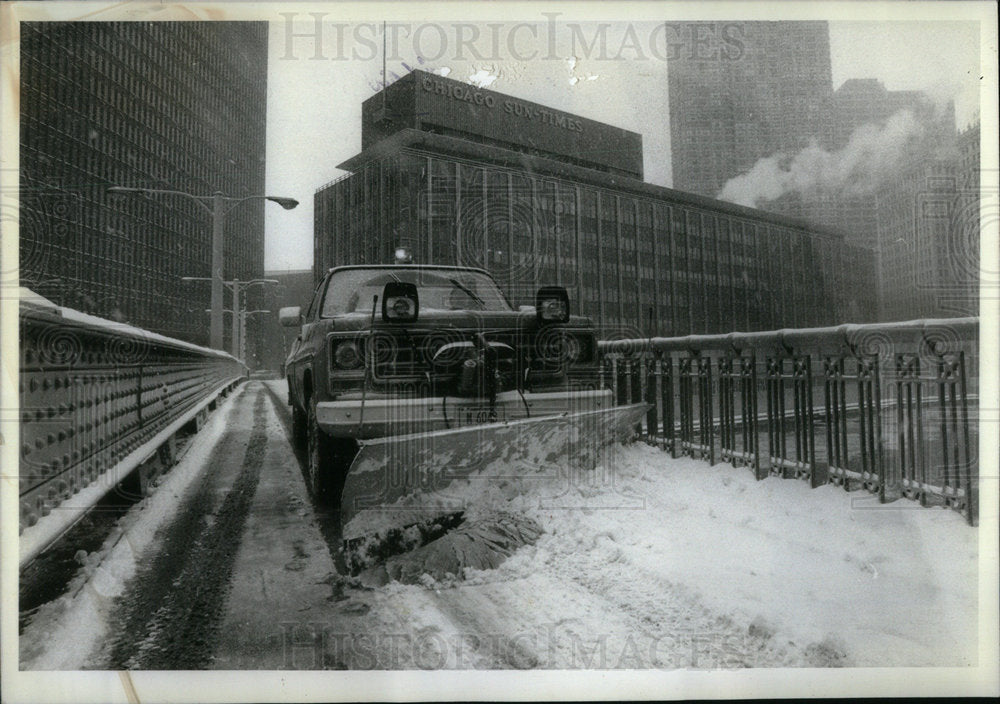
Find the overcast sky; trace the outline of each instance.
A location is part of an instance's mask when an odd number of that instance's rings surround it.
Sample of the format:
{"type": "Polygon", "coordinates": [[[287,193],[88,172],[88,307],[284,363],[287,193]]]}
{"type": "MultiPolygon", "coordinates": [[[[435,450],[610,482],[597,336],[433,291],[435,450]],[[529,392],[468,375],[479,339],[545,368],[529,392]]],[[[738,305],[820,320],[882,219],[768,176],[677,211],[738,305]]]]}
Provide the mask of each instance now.
{"type": "MultiPolygon", "coordinates": [[[[646,181],[671,186],[665,50],[659,22],[619,23],[608,29],[605,48],[594,42],[597,25],[579,23],[565,14],[557,18],[528,17],[529,22],[539,23],[534,31],[511,20],[488,24],[430,23],[408,20],[405,28],[389,31],[388,76],[405,74],[409,67],[448,72],[449,78],[492,80],[490,89],[642,133],[646,181]]],[[[316,35],[316,19],[300,12],[291,28],[285,21],[272,22],[270,34],[267,168],[268,194],[294,196],[302,202],[294,212],[267,207],[266,270],[310,269],[313,249],[313,195],[318,187],[344,174],[336,166],[360,151],[360,104],[380,89],[382,65],[381,26],[346,22],[331,12],[320,17],[320,34],[316,35]]],[[[833,88],[850,78],[878,78],[891,90],[923,89],[939,101],[954,99],[958,126],[965,127],[977,115],[980,83],[979,26],[970,22],[830,22],[833,88]]]]}

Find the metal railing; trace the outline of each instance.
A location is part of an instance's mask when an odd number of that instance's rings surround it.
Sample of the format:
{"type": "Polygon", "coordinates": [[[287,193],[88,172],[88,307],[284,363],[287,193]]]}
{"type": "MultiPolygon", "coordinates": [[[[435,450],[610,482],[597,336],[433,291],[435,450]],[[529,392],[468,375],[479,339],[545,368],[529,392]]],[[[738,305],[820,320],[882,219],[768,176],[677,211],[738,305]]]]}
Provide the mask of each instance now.
{"type": "Polygon", "coordinates": [[[22,295],[19,318],[20,326],[19,430],[20,438],[19,488],[20,500],[20,531],[35,525],[63,502],[88,486],[88,493],[98,497],[113,488],[121,473],[111,472],[131,457],[133,464],[155,454],[158,443],[214,400],[245,378],[247,368],[230,355],[62,308],[41,299],[22,295]]]}
{"type": "Polygon", "coordinates": [[[945,505],[962,512],[971,526],[978,523],[978,318],[960,318],[718,335],[601,341],[602,371],[620,404],[642,401],[652,404],[641,433],[673,454],[705,459],[712,464],[719,460],[750,468],[758,479],[771,475],[808,480],[813,488],[830,482],[850,490],[864,488],[884,503],[904,498],[926,505],[945,505]]]}

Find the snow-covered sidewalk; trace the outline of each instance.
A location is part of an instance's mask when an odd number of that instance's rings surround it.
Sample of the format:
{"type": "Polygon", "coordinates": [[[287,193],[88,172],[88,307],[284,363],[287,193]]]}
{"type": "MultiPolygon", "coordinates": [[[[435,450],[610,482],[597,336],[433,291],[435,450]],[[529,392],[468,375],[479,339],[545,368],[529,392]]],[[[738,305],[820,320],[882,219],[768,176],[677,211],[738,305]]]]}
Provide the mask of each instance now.
{"type": "MultiPolygon", "coordinates": [[[[882,506],[865,493],[848,493],[831,486],[811,490],[806,482],[775,478],[757,482],[749,470],[671,457],[657,448],[639,443],[615,449],[606,470],[571,482],[564,477],[533,494],[495,503],[531,515],[546,531],[535,545],[523,547],[496,570],[468,572],[465,580],[425,581],[419,586],[392,584],[358,597],[368,615],[350,627],[352,634],[390,632],[404,644],[416,634],[432,634],[412,647],[415,666],[582,668],[721,668],[792,666],[970,666],[978,660],[978,532],[950,510],[921,508],[906,501],[882,506]]],[[[335,660],[354,667],[348,636],[335,660]]],[[[414,666],[404,660],[374,666],[414,666]]]]}
{"type": "Polygon", "coordinates": [[[942,509],[925,509],[905,501],[881,506],[869,496],[829,486],[811,490],[806,482],[775,478],[756,481],[750,471],[688,459],[673,460],[656,448],[637,443],[616,453],[615,470],[623,493],[642,497],[642,509],[550,511],[542,518],[548,534],[537,545],[516,556],[500,571],[529,575],[549,563],[589,562],[602,567],[608,580],[639,586],[653,600],[659,585],[668,584],[681,589],[749,635],[761,636],[778,646],[793,644],[802,650],[803,664],[871,666],[976,665],[978,645],[978,532],[966,524],[960,514],[942,509]]]}

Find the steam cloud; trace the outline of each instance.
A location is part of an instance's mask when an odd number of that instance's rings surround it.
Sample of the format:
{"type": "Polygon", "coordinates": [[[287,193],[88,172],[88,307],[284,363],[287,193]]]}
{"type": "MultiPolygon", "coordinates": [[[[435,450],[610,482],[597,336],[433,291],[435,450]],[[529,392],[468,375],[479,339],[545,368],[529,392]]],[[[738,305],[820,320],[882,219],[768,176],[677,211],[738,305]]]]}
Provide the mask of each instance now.
{"type": "Polygon", "coordinates": [[[843,148],[832,152],[825,151],[814,142],[792,157],[779,153],[758,160],[750,170],[731,179],[725,184],[716,198],[750,207],[756,207],[763,201],[770,201],[788,193],[805,193],[814,192],[859,194],[870,191],[881,181],[890,176],[908,150],[923,135],[923,126],[909,110],[901,110],[887,119],[884,125],[865,124],[857,129],[843,148]]]}

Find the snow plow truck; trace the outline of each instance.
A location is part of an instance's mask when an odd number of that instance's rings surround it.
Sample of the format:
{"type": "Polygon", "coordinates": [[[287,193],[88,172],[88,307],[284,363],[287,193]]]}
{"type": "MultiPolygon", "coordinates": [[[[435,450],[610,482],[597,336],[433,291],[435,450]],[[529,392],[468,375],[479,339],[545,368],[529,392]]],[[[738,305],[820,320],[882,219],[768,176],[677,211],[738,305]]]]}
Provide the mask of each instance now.
{"type": "Polygon", "coordinates": [[[629,436],[648,407],[644,404],[615,407],[611,390],[602,388],[595,331],[589,319],[571,314],[566,288],[545,285],[536,291],[535,306],[512,307],[488,272],[477,268],[410,264],[404,259],[393,264],[340,266],[326,272],[306,310],[284,307],[279,314],[281,325],[301,329],[285,362],[294,438],[307,449],[307,488],[317,502],[339,502],[346,566],[355,573],[401,550],[428,542],[457,524],[484,493],[499,486],[509,492],[567,467],[592,467],[601,448],[629,436]]]}

